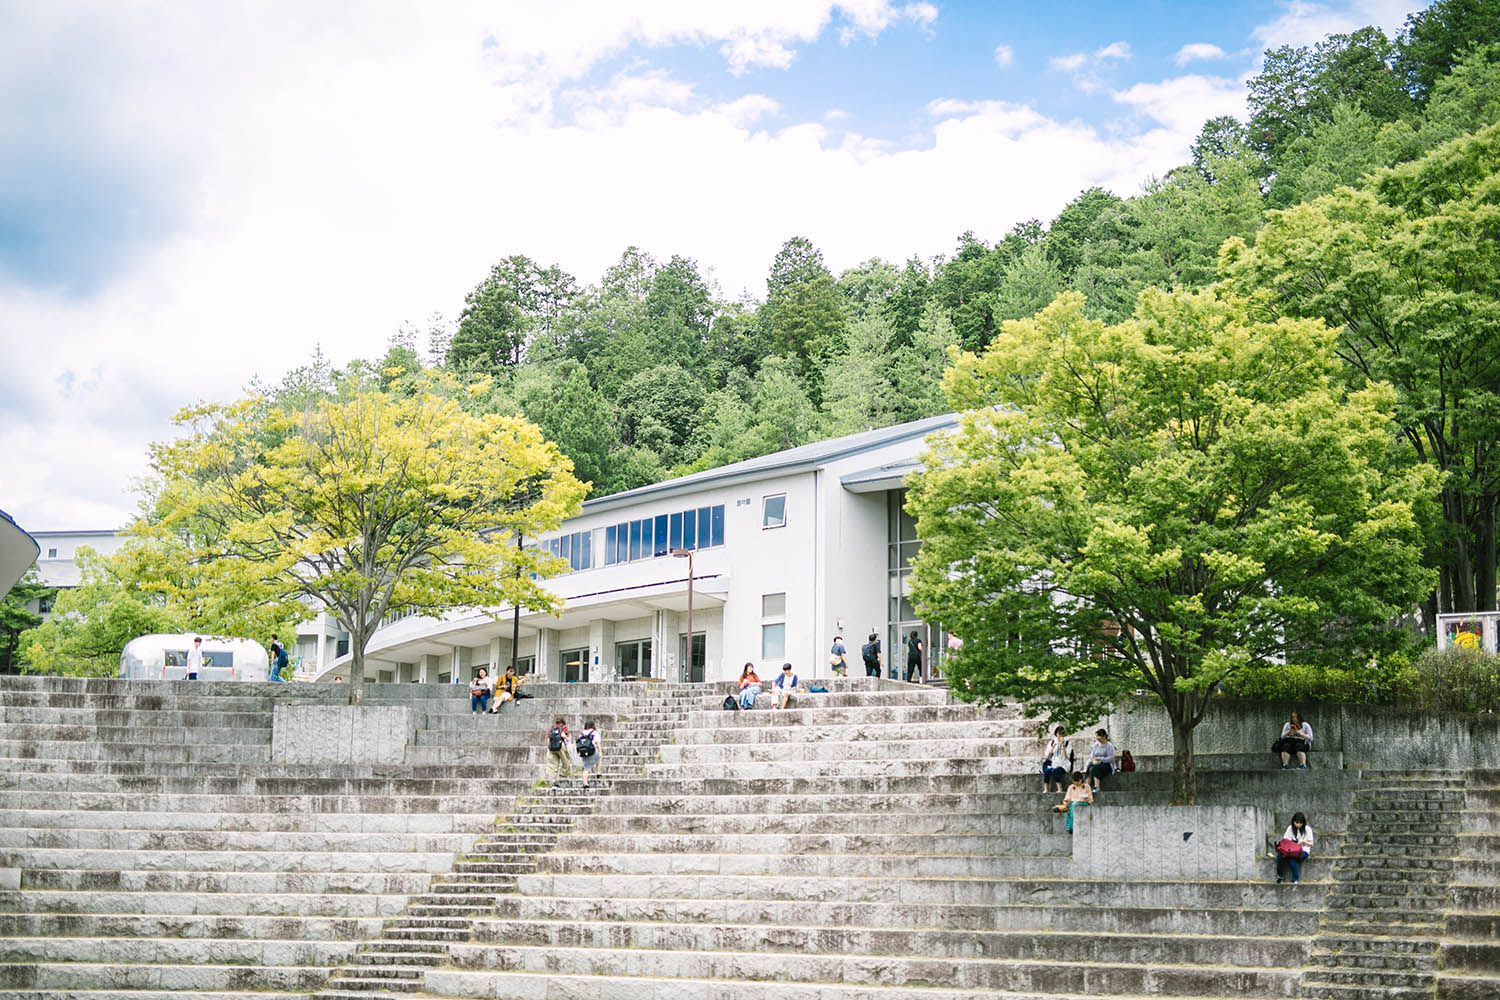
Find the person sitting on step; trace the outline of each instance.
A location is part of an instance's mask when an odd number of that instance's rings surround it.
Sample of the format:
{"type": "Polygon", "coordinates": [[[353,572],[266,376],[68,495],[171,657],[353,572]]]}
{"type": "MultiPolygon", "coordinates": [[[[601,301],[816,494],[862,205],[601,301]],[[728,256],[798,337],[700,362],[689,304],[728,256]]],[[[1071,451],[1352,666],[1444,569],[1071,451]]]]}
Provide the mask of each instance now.
{"type": "Polygon", "coordinates": [[[739,707],[746,710],[753,709],[756,698],[761,690],[761,682],[757,675],[751,662],[746,662],[739,679],[738,690],[739,707]]]}
{"type": "Polygon", "coordinates": [[[784,663],[781,674],[776,679],[774,684],[777,701],[775,708],[780,709],[786,709],[789,705],[791,699],[798,682],[798,678],[793,671],[792,663],[784,663]]]}
{"type": "Polygon", "coordinates": [[[516,672],[515,664],[511,664],[507,668],[505,673],[496,682],[494,697],[490,709],[491,714],[497,714],[502,705],[521,696],[519,690],[522,679],[516,672]]]}
{"type": "Polygon", "coordinates": [[[1109,735],[1105,729],[1098,729],[1096,733],[1096,743],[1091,747],[1089,761],[1085,773],[1092,783],[1095,792],[1101,790],[1100,779],[1113,773],[1115,757],[1115,749],[1109,740],[1109,735]]]}
{"type": "Polygon", "coordinates": [[[1292,884],[1297,884],[1300,879],[1301,863],[1310,857],[1311,850],[1314,844],[1314,833],[1303,812],[1296,812],[1277,846],[1278,857],[1276,883],[1284,882],[1288,868],[1290,871],[1292,884]]]}
{"type": "Polygon", "coordinates": [[[1272,747],[1273,752],[1280,754],[1282,770],[1289,769],[1292,756],[1296,756],[1298,769],[1307,769],[1307,756],[1311,749],[1313,738],[1313,732],[1309,724],[1302,720],[1300,713],[1295,710],[1291,712],[1289,721],[1283,725],[1280,737],[1272,747]]]}
{"type": "Polygon", "coordinates": [[[1069,749],[1063,726],[1057,725],[1045,748],[1042,766],[1044,785],[1044,794],[1063,791],[1070,770],[1069,749]]]}
{"type": "Polygon", "coordinates": [[[1074,811],[1078,805],[1093,805],[1093,794],[1082,772],[1075,772],[1072,776],[1072,782],[1064,794],[1063,801],[1054,807],[1054,811],[1067,813],[1065,828],[1070,835],[1074,829],[1074,811]]]}
{"type": "Polygon", "coordinates": [[[491,695],[491,681],[488,677],[486,668],[480,667],[471,681],[471,714],[487,712],[491,695]]]}

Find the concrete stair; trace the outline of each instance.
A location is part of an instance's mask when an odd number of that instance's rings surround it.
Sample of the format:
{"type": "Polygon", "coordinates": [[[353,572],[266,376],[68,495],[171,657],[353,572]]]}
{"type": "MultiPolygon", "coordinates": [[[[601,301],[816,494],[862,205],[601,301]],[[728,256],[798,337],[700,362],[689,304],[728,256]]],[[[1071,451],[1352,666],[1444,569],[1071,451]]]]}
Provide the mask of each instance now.
{"type": "Polygon", "coordinates": [[[1455,772],[1365,772],[1358,784],[1340,857],[1333,865],[1333,882],[1304,980],[1303,997],[1333,1000],[1379,997],[1389,1000],[1433,996],[1439,949],[1465,796],[1463,774],[1455,772]]]}
{"type": "Polygon", "coordinates": [[[1493,869],[1500,858],[1500,770],[1472,770],[1465,775],[1463,815],[1454,850],[1455,866],[1437,959],[1436,996],[1441,1000],[1485,1000],[1500,996],[1500,880],[1493,869]]]}

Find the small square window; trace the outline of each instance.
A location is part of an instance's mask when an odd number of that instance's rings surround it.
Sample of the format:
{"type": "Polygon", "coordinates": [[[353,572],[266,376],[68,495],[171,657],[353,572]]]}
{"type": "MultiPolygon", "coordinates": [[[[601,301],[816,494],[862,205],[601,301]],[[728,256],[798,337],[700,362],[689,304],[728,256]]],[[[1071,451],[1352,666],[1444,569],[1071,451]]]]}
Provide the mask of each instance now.
{"type": "Polygon", "coordinates": [[[763,498],[763,528],[778,528],[786,525],[786,496],[782,494],[763,498]]]}
{"type": "Polygon", "coordinates": [[[57,558],[58,554],[58,548],[49,548],[47,551],[47,558],[57,558]]]}
{"type": "Polygon", "coordinates": [[[762,618],[784,618],[786,613],[786,593],[763,594],[763,603],[762,618]]]}
{"type": "Polygon", "coordinates": [[[785,658],[785,633],[786,627],[785,623],[762,624],[762,660],[780,660],[785,658]]]}

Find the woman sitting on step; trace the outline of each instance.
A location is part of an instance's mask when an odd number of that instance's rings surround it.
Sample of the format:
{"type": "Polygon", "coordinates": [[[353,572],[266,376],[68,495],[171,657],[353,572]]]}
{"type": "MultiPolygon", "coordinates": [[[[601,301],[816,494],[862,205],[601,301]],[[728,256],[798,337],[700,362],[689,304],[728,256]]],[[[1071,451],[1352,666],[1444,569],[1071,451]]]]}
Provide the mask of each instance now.
{"type": "Polygon", "coordinates": [[[1101,779],[1113,773],[1115,758],[1115,750],[1105,729],[1098,729],[1095,734],[1096,742],[1091,748],[1089,762],[1086,768],[1086,774],[1096,792],[1101,790],[1101,779]]]}
{"type": "Polygon", "coordinates": [[[1273,751],[1281,755],[1281,770],[1289,769],[1291,757],[1295,753],[1298,763],[1298,769],[1307,769],[1307,756],[1310,751],[1313,740],[1313,732],[1310,726],[1302,720],[1300,713],[1295,710],[1291,712],[1289,721],[1283,725],[1280,737],[1272,747],[1273,751]]]}
{"type": "Polygon", "coordinates": [[[1299,883],[1301,863],[1310,857],[1310,853],[1314,843],[1314,833],[1302,812],[1296,812],[1277,846],[1278,857],[1276,883],[1284,882],[1287,869],[1290,869],[1292,885],[1299,883]]]}

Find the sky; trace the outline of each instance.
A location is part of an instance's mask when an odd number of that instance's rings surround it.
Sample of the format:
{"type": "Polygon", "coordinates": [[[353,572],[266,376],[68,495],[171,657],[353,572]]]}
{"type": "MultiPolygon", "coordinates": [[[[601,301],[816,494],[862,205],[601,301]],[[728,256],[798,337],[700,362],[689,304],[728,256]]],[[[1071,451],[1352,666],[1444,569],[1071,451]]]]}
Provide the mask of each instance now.
{"type": "Polygon", "coordinates": [[[1098,184],[1124,197],[1183,162],[1204,119],[1244,111],[1245,84],[1267,50],[1374,23],[1393,36],[1421,0],[1054,0],[1050,3],[917,0],[562,0],[494,1],[190,0],[0,0],[0,506],[30,531],[118,528],[133,516],[150,444],[174,437],[173,413],[190,404],[244,397],[256,377],[272,383],[320,350],[335,365],[380,355],[398,329],[457,317],[464,297],[500,258],[519,252],[593,283],[627,246],[695,259],[726,298],[759,297],[774,253],[791,236],[810,238],[835,272],[876,256],[893,261],[950,254],[965,230],[991,241],[1029,217],[1046,222],[1081,191],[1098,184]]]}

